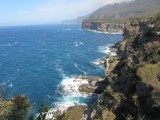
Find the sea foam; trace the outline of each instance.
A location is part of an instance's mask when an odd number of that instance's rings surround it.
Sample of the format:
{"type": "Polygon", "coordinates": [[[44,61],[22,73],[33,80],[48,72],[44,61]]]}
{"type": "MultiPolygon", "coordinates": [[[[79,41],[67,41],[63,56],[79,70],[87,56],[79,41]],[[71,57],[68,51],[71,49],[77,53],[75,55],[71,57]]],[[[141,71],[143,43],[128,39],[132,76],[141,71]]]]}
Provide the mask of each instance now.
{"type": "Polygon", "coordinates": [[[77,69],[78,70],[84,74],[85,75],[87,75],[87,71],[86,73],[85,71],[80,69],[78,66],[78,64],[74,63],[74,65],[77,69]]]}
{"type": "Polygon", "coordinates": [[[89,29],[87,30],[95,33],[106,34],[123,34],[123,32],[106,32],[95,30],[91,30],[89,29]]]}
{"type": "Polygon", "coordinates": [[[77,47],[84,44],[82,43],[84,42],[79,41],[81,42],[74,42],[75,46],[77,47]]]}
{"type": "Polygon", "coordinates": [[[76,76],[69,77],[65,75],[64,74],[64,78],[61,82],[59,86],[59,90],[61,94],[66,95],[73,95],[82,96],[87,94],[80,93],[78,89],[80,85],[84,84],[88,84],[88,80],[86,79],[82,79],[82,77],[76,76]]]}
{"type": "Polygon", "coordinates": [[[106,45],[104,46],[99,46],[98,48],[98,52],[107,54],[111,56],[116,56],[117,55],[116,52],[111,51],[111,48],[109,48],[113,45],[106,45]]]}
{"type": "Polygon", "coordinates": [[[93,64],[98,66],[102,64],[104,64],[104,60],[99,58],[100,59],[97,59],[92,62],[93,64]]]}
{"type": "Polygon", "coordinates": [[[70,107],[72,107],[78,105],[82,105],[86,106],[86,104],[85,103],[81,103],[80,98],[89,98],[89,97],[86,93],[82,93],[78,91],[80,90],[78,89],[80,85],[84,84],[88,84],[88,80],[86,79],[82,79],[82,77],[78,76],[73,76],[69,77],[64,74],[63,77],[63,79],[59,85],[58,88],[59,93],[62,95],[62,100],[60,102],[54,103],[54,107],[49,110],[46,114],[46,119],[50,119],[55,117],[54,116],[55,114],[62,115],[64,112],[65,111],[70,107]]]}

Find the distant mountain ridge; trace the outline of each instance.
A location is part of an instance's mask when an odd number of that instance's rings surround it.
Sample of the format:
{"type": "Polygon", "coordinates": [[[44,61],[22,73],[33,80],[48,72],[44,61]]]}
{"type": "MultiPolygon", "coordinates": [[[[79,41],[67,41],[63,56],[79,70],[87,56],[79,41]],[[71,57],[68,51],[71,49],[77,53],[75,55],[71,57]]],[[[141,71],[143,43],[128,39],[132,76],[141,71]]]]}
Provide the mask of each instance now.
{"type": "Polygon", "coordinates": [[[160,11],[160,0],[134,0],[136,1],[129,2],[125,2],[117,4],[118,3],[114,4],[107,5],[99,9],[92,13],[91,13],[89,18],[114,18],[129,17],[140,15],[152,15],[160,11]]]}
{"type": "Polygon", "coordinates": [[[67,24],[65,23],[70,24],[81,24],[83,20],[89,18],[91,16],[87,15],[86,16],[82,16],[78,17],[75,19],[69,20],[65,20],[61,22],[65,24],[67,24]]]}
{"type": "Polygon", "coordinates": [[[83,19],[118,19],[128,17],[126,18],[138,16],[143,16],[147,17],[157,13],[160,11],[160,0],[134,0],[136,1],[128,2],[118,3],[106,5],[105,6],[100,8],[92,13],[88,15],[79,17],[73,20],[63,21],[63,23],[82,23],[83,19]]]}

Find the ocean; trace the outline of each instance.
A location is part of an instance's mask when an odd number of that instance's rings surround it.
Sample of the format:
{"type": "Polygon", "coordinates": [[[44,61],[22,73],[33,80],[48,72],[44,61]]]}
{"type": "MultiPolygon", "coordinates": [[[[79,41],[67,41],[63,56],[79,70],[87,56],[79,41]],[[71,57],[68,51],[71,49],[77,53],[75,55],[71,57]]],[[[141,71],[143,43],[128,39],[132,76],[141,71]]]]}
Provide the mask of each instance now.
{"type": "Polygon", "coordinates": [[[35,108],[43,102],[48,102],[52,107],[58,104],[62,104],[65,106],[70,105],[81,104],[85,104],[91,101],[90,97],[74,94],[67,94],[67,91],[63,93],[59,89],[70,83],[72,84],[73,80],[75,76],[98,76],[105,77],[104,68],[100,67],[95,64],[98,58],[101,58],[109,55],[108,51],[108,47],[118,42],[122,39],[122,34],[116,34],[102,33],[90,31],[82,30],[80,25],[37,25],[35,26],[24,26],[4,27],[0,27],[0,84],[3,88],[4,96],[6,99],[19,94],[23,94],[27,95],[30,100],[33,104],[35,108]]]}

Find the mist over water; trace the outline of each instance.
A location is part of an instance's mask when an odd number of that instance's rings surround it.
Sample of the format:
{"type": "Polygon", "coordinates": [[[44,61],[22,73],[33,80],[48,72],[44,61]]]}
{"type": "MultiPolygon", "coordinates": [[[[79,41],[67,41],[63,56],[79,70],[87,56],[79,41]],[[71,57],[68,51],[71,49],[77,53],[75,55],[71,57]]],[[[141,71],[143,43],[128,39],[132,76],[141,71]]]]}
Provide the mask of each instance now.
{"type": "Polygon", "coordinates": [[[68,83],[67,81],[73,82],[71,81],[75,76],[84,75],[95,76],[99,76],[104,77],[104,68],[101,68],[94,64],[95,60],[102,57],[107,56],[108,46],[112,45],[122,39],[122,35],[118,34],[108,34],[96,33],[89,31],[81,30],[81,25],[45,25],[41,26],[30,26],[8,27],[1,27],[0,30],[0,83],[4,90],[6,99],[14,95],[19,94],[26,94],[33,103],[37,106],[44,101],[48,101],[50,104],[55,103],[61,103],[65,102],[68,104],[83,104],[89,102],[91,98],[87,98],[84,96],[73,96],[77,94],[67,95],[67,92],[62,94],[60,87],[62,88],[68,83]],[[69,101],[71,103],[67,103],[69,101]]]}

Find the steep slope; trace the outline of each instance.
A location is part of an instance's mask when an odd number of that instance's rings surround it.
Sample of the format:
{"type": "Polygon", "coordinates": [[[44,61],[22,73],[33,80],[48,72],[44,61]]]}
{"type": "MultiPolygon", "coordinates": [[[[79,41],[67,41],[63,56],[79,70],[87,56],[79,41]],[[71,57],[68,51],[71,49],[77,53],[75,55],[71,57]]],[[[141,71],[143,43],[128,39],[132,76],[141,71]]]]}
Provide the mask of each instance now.
{"type": "Polygon", "coordinates": [[[140,15],[141,16],[147,16],[152,15],[160,11],[160,1],[158,0],[151,0],[153,1],[147,0],[136,0],[136,1],[120,3],[119,4],[115,4],[107,5],[97,10],[90,15],[90,18],[117,18],[128,17],[132,17],[136,15],[136,16],[140,15]]]}
{"type": "Polygon", "coordinates": [[[125,23],[123,37],[124,35],[124,39],[117,45],[118,51],[118,56],[113,57],[107,57],[108,61],[106,70],[107,76],[105,79],[106,87],[101,95],[99,95],[96,102],[86,110],[81,120],[96,120],[94,119],[103,120],[159,120],[160,118],[160,70],[160,13],[153,18],[149,19],[135,19],[129,20],[125,23]]]}
{"type": "Polygon", "coordinates": [[[65,21],[62,23],[82,23],[83,19],[88,19],[96,21],[95,20],[95,19],[99,21],[99,20],[103,19],[111,19],[111,20],[116,18],[120,20],[117,20],[123,23],[123,22],[130,17],[136,17],[134,16],[143,17],[147,17],[152,15],[160,11],[160,0],[137,0],[130,2],[126,2],[114,4],[106,5],[104,7],[100,8],[92,13],[88,15],[79,17],[73,20],[65,21]]]}
{"type": "Polygon", "coordinates": [[[119,33],[123,31],[124,25],[125,24],[112,23],[100,21],[96,21],[84,20],[82,23],[82,29],[89,30],[94,30],[104,32],[119,32],[119,33]]]}
{"type": "Polygon", "coordinates": [[[103,7],[92,13],[88,19],[84,19],[82,23],[82,29],[86,29],[95,30],[103,32],[122,32],[123,30],[123,25],[126,20],[133,17],[140,18],[145,18],[149,16],[151,16],[160,11],[160,0],[155,0],[151,1],[147,0],[136,0],[136,1],[120,3],[119,4],[115,4],[107,5],[103,7]]]}

